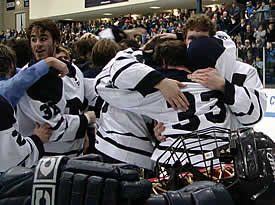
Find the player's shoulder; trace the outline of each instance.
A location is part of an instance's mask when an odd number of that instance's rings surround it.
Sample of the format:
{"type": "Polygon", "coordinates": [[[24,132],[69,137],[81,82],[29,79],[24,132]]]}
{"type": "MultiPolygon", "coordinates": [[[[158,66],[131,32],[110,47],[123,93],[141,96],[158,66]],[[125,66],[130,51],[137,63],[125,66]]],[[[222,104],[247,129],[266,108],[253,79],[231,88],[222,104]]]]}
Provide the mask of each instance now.
{"type": "Polygon", "coordinates": [[[214,37],[219,40],[220,40],[220,41],[226,49],[227,48],[232,48],[236,49],[236,45],[235,43],[228,34],[222,31],[217,31],[215,36],[214,37]]]}

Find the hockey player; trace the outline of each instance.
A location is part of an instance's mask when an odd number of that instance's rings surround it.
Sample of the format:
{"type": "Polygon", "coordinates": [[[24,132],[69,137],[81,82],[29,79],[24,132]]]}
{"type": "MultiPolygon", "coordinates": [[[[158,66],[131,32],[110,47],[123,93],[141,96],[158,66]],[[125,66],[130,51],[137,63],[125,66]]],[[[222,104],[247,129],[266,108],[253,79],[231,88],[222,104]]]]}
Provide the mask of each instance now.
{"type": "MultiPolygon", "coordinates": [[[[150,133],[143,116],[124,110],[119,109],[105,102],[100,113],[100,118],[98,122],[99,128],[98,126],[96,141],[96,150],[102,155],[105,162],[113,163],[124,162],[142,167],[148,170],[153,170],[153,163],[150,158],[153,150],[153,147],[150,141],[150,133]]],[[[96,56],[104,55],[106,58],[100,58],[100,62],[94,62],[103,67],[109,62],[110,57],[112,58],[117,54],[113,52],[117,49],[117,44],[110,40],[102,39],[97,42],[98,49],[93,50],[93,55],[96,56]]],[[[144,93],[153,91],[153,86],[161,88],[158,84],[164,83],[164,88],[168,87],[170,80],[163,80],[163,78],[159,73],[152,69],[151,72],[147,73],[147,78],[145,77],[143,82],[147,83],[147,86],[135,87],[142,92],[144,93]],[[158,79],[153,80],[147,80],[154,76],[159,76],[158,79]]],[[[134,52],[131,50],[127,50],[117,57],[118,62],[121,58],[123,64],[122,68],[127,69],[127,67],[133,65],[132,60],[127,58],[130,56],[140,56],[141,52],[140,51],[134,52]]],[[[170,87],[173,93],[173,88],[170,87]]],[[[97,57],[93,60],[96,61],[97,57]]]]}
{"type": "MultiPolygon", "coordinates": [[[[85,132],[88,124],[94,121],[95,117],[93,112],[82,113],[85,106],[83,75],[81,71],[75,66],[67,62],[69,72],[62,81],[55,73],[49,73],[29,88],[18,104],[17,115],[19,123],[19,131],[24,135],[30,135],[31,131],[34,127],[36,121],[40,124],[50,124],[53,130],[53,132],[49,142],[44,145],[45,149],[45,155],[77,155],[81,153],[83,147],[85,132]]],[[[29,26],[27,34],[31,47],[35,59],[29,62],[28,66],[42,59],[49,57],[54,57],[56,54],[56,49],[59,44],[60,38],[60,33],[55,23],[50,20],[41,20],[33,23],[29,26]]],[[[29,69],[27,66],[25,69],[29,69]]]]}
{"type": "MultiPolygon", "coordinates": [[[[143,93],[138,90],[132,89],[132,83],[135,84],[138,79],[135,75],[130,75],[136,70],[143,71],[152,69],[144,64],[136,62],[135,57],[130,54],[126,55],[129,51],[125,51],[120,53],[113,59],[112,63],[108,64],[98,78],[96,89],[98,93],[109,105],[105,109],[107,114],[109,107],[113,106],[121,109],[125,109],[140,115],[149,117],[165,123],[167,140],[161,144],[161,149],[156,149],[152,157],[154,161],[159,157],[164,150],[171,145],[175,137],[180,134],[184,134],[214,126],[230,128],[232,124],[231,119],[231,114],[224,104],[222,92],[208,89],[197,83],[192,83],[187,78],[187,74],[192,72],[183,66],[186,62],[186,47],[183,41],[167,41],[155,49],[156,55],[162,59],[162,66],[169,69],[160,69],[161,73],[166,76],[182,82],[187,85],[182,91],[190,103],[188,111],[176,111],[169,106],[159,92],[153,91],[150,93],[143,93]],[[131,60],[133,64],[137,64],[118,74],[117,73],[126,60],[129,65],[131,60]],[[123,75],[127,75],[129,81],[125,82],[123,75]],[[110,78],[106,77],[106,73],[111,73],[110,78]],[[117,78],[111,76],[119,75],[117,78]],[[121,59],[123,55],[125,58],[121,59]]],[[[107,139],[103,139],[108,135],[98,135],[98,141],[97,148],[101,148],[107,139]]],[[[211,62],[210,66],[214,67],[216,62],[211,62]]],[[[223,52],[222,47],[220,47],[220,56],[223,52]]],[[[133,130],[140,128],[136,127],[132,127],[133,130]]],[[[206,146],[205,149],[212,149],[206,146]]]]}
{"type": "Polygon", "coordinates": [[[20,70],[16,75],[15,60],[15,54],[10,48],[4,45],[0,45],[0,63],[1,67],[0,74],[0,108],[1,112],[0,135],[0,173],[8,170],[9,168],[21,165],[28,167],[33,166],[44,153],[44,149],[43,144],[47,142],[52,132],[49,125],[47,124],[40,126],[38,123],[29,137],[22,137],[16,130],[16,119],[14,115],[14,108],[26,90],[40,78],[48,73],[51,67],[53,67],[64,76],[68,71],[66,64],[54,58],[50,57],[36,63],[27,70],[20,70]]]}
{"type": "MultiPolygon", "coordinates": [[[[266,96],[263,90],[263,86],[255,68],[244,63],[235,60],[236,58],[236,48],[235,44],[227,34],[220,31],[216,32],[214,25],[208,17],[204,15],[196,15],[189,18],[185,25],[184,36],[184,40],[188,47],[193,40],[198,39],[197,41],[193,42],[192,51],[188,48],[189,57],[188,57],[192,67],[197,70],[190,70],[195,72],[188,76],[193,82],[197,82],[213,90],[219,90],[225,93],[225,101],[234,115],[232,119],[233,124],[236,124],[231,129],[237,129],[240,122],[244,126],[253,126],[262,119],[266,108],[266,96]],[[221,57],[217,61],[216,69],[211,68],[205,69],[198,69],[207,61],[211,58],[215,60],[217,53],[214,47],[210,48],[207,41],[199,40],[202,37],[211,37],[211,41],[215,41],[225,49],[221,57]]],[[[169,34],[167,33],[160,36],[162,38],[176,38],[183,39],[182,35],[169,34]]],[[[155,130],[156,135],[160,136],[163,129],[161,126],[157,126],[155,130]]]]}

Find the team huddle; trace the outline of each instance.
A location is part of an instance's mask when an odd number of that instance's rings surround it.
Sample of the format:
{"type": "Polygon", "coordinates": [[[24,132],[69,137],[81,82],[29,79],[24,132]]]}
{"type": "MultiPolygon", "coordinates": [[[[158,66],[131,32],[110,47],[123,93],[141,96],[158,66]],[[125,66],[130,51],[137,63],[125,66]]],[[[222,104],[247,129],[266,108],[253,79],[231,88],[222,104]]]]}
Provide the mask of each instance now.
{"type": "MultiPolygon", "coordinates": [[[[211,127],[218,127],[234,130],[244,127],[251,127],[262,119],[266,108],[266,96],[263,90],[263,86],[255,68],[249,65],[236,60],[236,45],[225,32],[216,32],[210,20],[206,16],[196,15],[186,22],[184,35],[174,34],[160,34],[158,41],[151,52],[145,48],[138,50],[130,48],[123,50],[116,50],[104,64],[100,73],[94,78],[85,78],[80,69],[73,63],[56,59],[56,52],[60,39],[59,31],[54,23],[48,20],[43,20],[32,23],[27,32],[34,58],[22,70],[16,71],[13,52],[5,45],[0,46],[1,79],[0,84],[0,108],[2,112],[0,127],[0,158],[1,162],[0,173],[4,173],[11,168],[17,166],[33,167],[41,157],[62,155],[69,156],[83,155],[84,145],[87,141],[86,132],[89,125],[96,124],[95,145],[96,153],[102,155],[104,162],[115,163],[125,163],[135,165],[151,172],[154,168],[155,163],[167,148],[171,146],[178,136],[211,127]],[[157,126],[153,127],[153,122],[158,122],[157,126]]],[[[101,39],[105,44],[106,48],[111,48],[116,43],[117,29],[107,29],[104,36],[112,36],[111,40],[101,39]]],[[[203,149],[211,151],[213,147],[206,144],[203,149]]],[[[200,156],[192,158],[192,163],[196,163],[200,156]]],[[[194,141],[197,139],[186,139],[187,142],[194,141]]],[[[225,142],[220,142],[219,146],[223,146],[225,142]]]]}

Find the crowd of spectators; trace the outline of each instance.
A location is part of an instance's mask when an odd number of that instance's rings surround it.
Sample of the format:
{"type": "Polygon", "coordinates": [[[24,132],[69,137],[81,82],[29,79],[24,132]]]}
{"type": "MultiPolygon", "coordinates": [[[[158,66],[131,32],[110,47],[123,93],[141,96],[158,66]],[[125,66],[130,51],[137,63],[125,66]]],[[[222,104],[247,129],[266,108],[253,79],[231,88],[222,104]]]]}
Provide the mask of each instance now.
{"type": "MultiPolygon", "coordinates": [[[[267,1],[264,0],[260,1],[247,1],[245,5],[234,2],[231,4],[222,3],[222,5],[213,7],[203,7],[201,12],[210,17],[216,25],[217,29],[228,33],[236,43],[238,50],[238,55],[239,59],[247,63],[252,64],[261,70],[263,66],[263,47],[267,48],[266,53],[266,62],[274,68],[274,46],[275,39],[274,26],[275,4],[275,0],[271,0],[267,1]]],[[[96,34],[108,27],[117,26],[123,30],[139,27],[145,28],[148,32],[141,36],[136,36],[137,43],[141,45],[147,42],[152,36],[165,32],[172,33],[183,32],[184,23],[188,18],[196,13],[196,9],[176,9],[177,13],[161,13],[136,17],[129,15],[113,18],[110,20],[90,20],[87,22],[57,22],[58,27],[62,35],[62,39],[61,41],[63,46],[71,48],[74,43],[80,39],[82,35],[88,32],[91,33],[96,34]]],[[[20,39],[25,38],[26,36],[24,31],[18,32],[14,29],[10,29],[1,32],[0,37],[1,42],[5,42],[11,38],[20,39]]]]}

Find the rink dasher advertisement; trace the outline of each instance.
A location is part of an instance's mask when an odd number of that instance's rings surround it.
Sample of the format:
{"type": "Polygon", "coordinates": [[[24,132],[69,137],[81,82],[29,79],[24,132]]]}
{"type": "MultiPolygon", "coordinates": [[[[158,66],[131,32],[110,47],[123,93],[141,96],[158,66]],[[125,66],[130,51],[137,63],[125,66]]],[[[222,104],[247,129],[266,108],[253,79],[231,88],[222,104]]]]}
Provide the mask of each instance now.
{"type": "Polygon", "coordinates": [[[264,112],[264,117],[260,122],[255,125],[255,130],[260,131],[266,134],[274,140],[275,140],[275,128],[274,124],[275,120],[275,89],[264,89],[265,92],[267,96],[267,108],[265,114],[264,112]]]}

